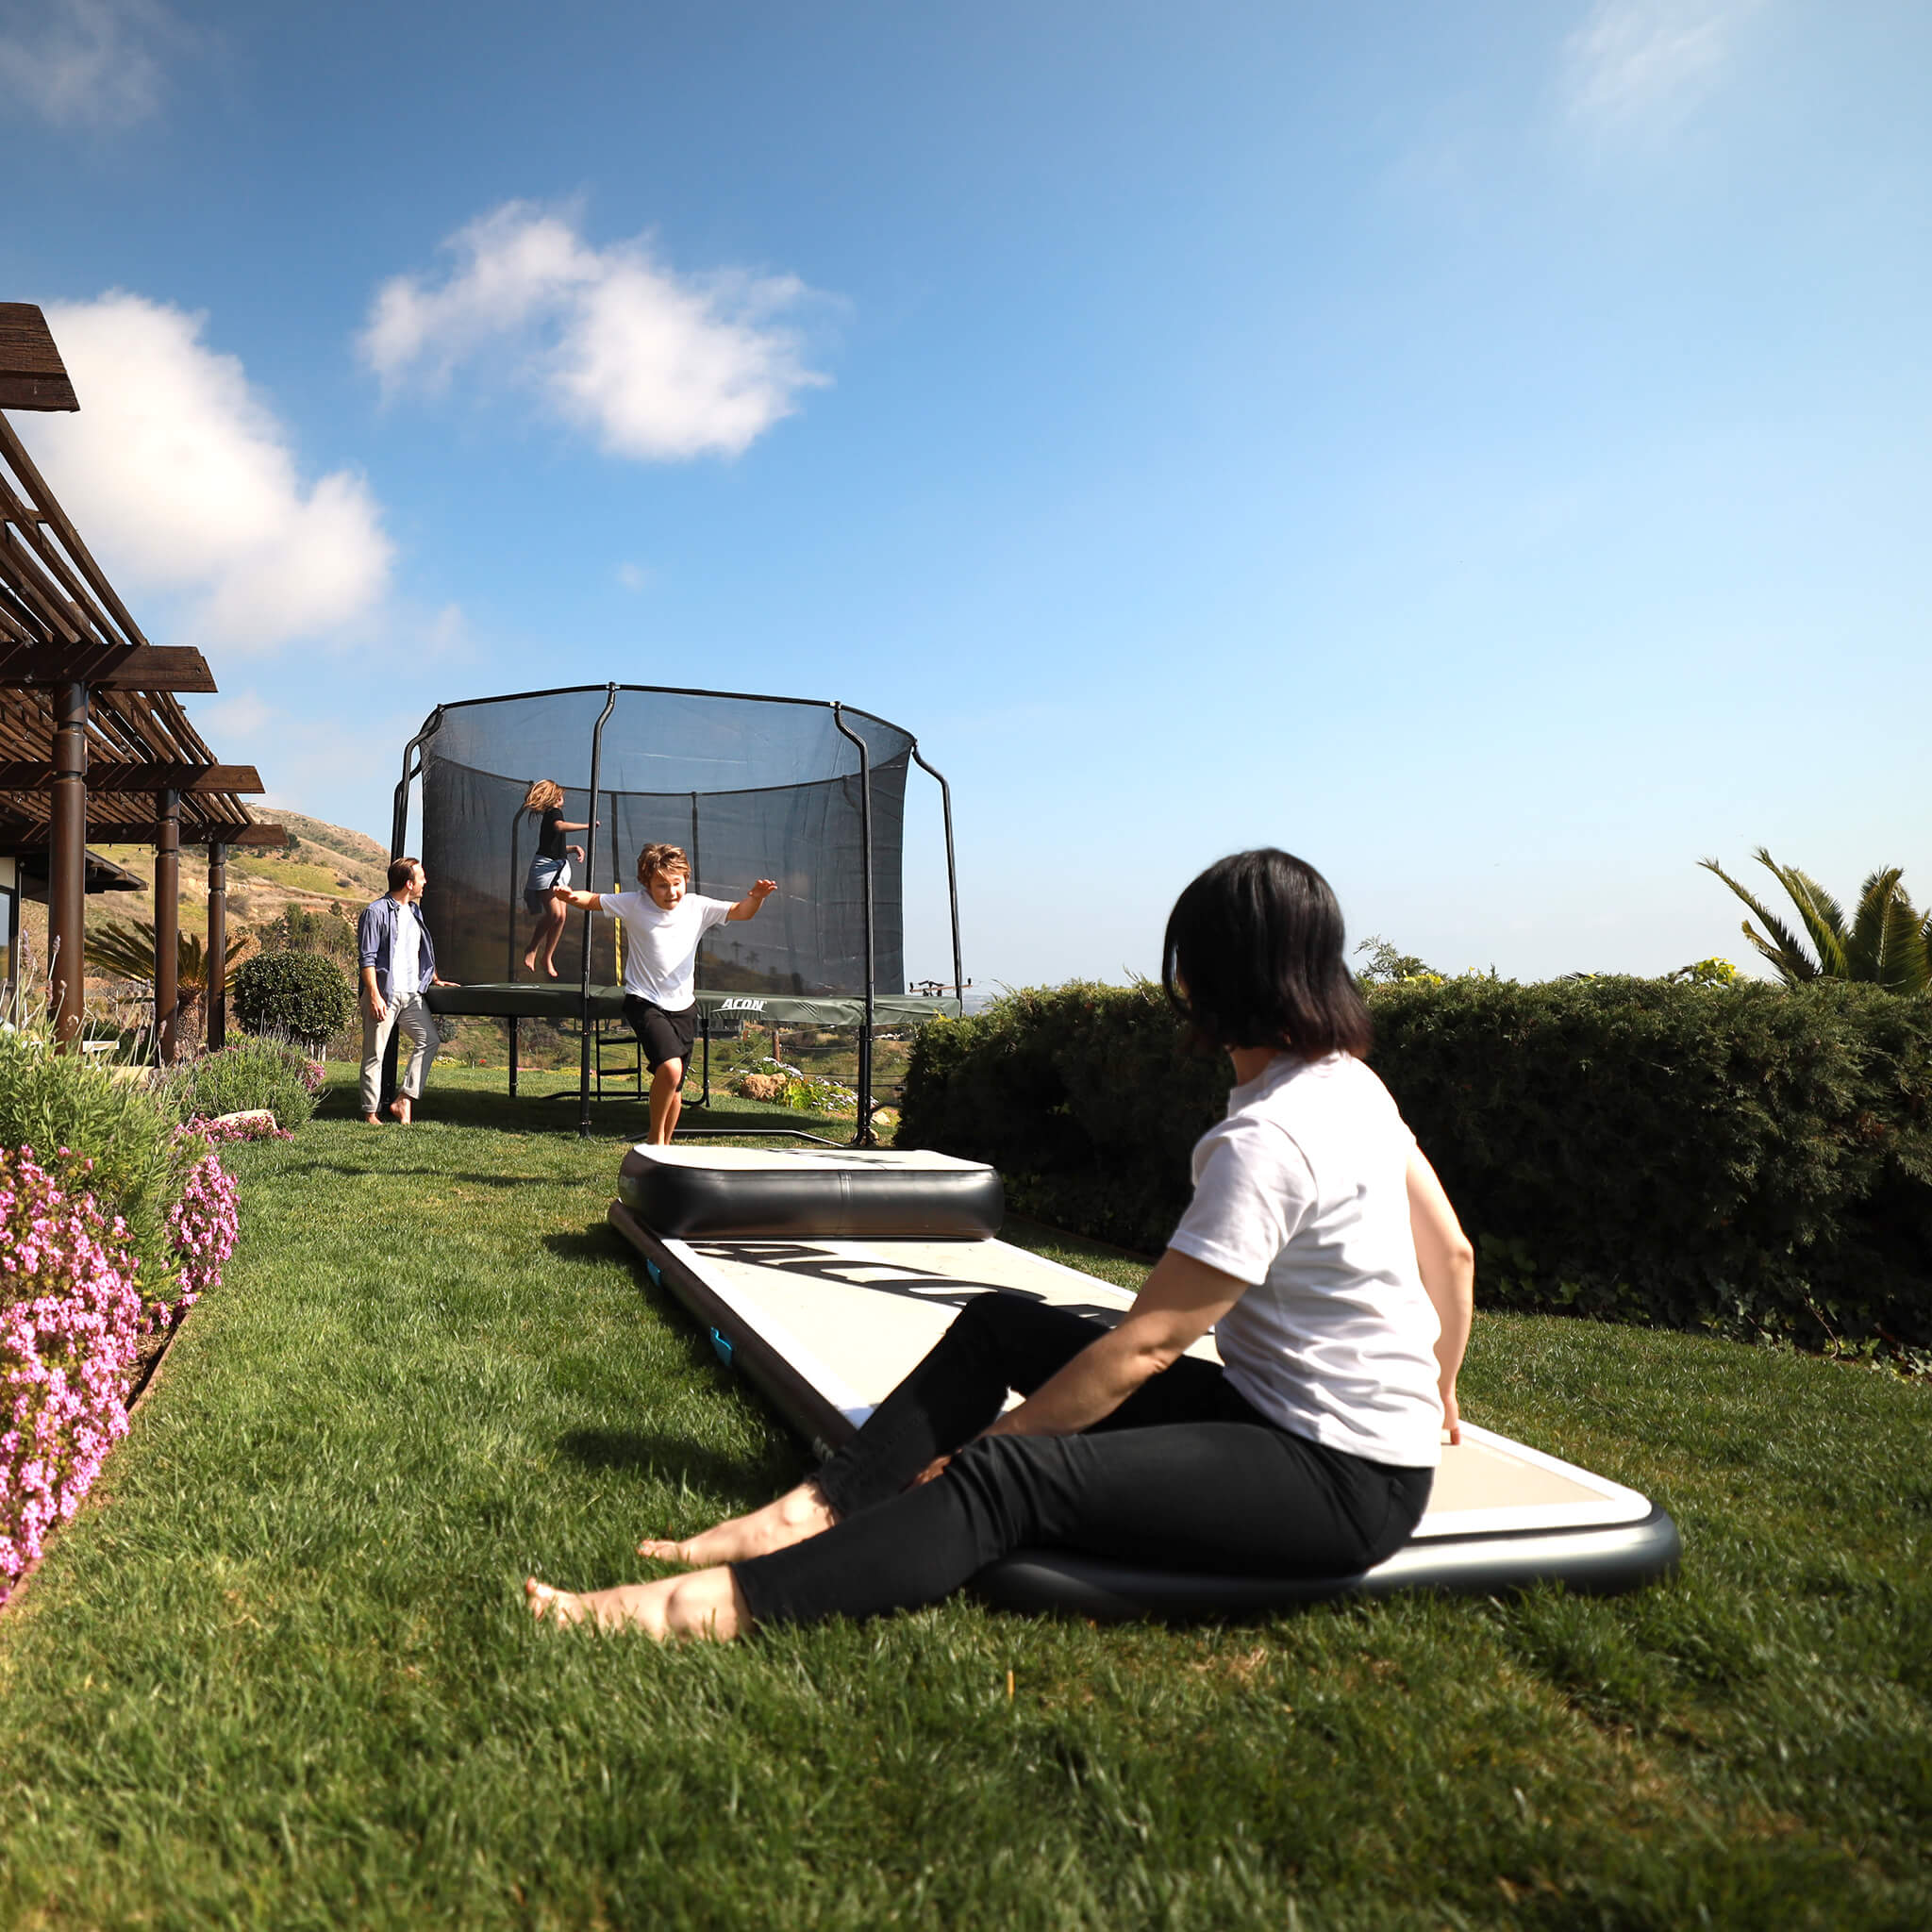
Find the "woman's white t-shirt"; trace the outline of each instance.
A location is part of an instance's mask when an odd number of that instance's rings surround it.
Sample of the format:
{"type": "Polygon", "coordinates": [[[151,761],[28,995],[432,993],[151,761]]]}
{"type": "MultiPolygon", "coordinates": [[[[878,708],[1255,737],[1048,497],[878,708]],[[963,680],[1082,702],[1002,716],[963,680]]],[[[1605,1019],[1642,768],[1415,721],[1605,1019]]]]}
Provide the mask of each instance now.
{"type": "Polygon", "coordinates": [[[695,1004],[694,965],[697,948],[705,933],[725,921],[734,904],[687,892],[669,912],[658,906],[646,891],[599,894],[601,909],[623,920],[625,945],[625,991],[644,998],[668,1012],[681,1012],[695,1004]]]}
{"type": "Polygon", "coordinates": [[[1229,1382],[1257,1411],[1289,1430],[1372,1461],[1402,1467],[1437,1467],[1443,1415],[1434,1349],[1441,1324],[1420,1278],[1409,1215],[1406,1174],[1414,1141],[1384,1086],[1361,1061],[1338,1053],[1309,1063],[1285,1055],[1230,1094],[1226,1118],[1202,1138],[1193,1153],[1194,1197],[1170,1245],[1247,1284],[1248,1290],[1215,1327],[1216,1341],[1229,1382]]]}

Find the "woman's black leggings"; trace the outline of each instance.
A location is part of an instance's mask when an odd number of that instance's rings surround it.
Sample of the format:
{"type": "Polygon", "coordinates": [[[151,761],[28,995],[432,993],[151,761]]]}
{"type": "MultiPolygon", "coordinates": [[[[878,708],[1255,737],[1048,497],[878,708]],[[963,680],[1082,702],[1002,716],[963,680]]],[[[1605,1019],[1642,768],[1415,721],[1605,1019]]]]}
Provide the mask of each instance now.
{"type": "Polygon", "coordinates": [[[1231,1388],[1217,1363],[1183,1357],[1086,1433],[1064,1437],[977,1437],[1000,1413],[1009,1390],[1030,1394],[1104,1331],[1102,1324],[1011,1293],[989,1292],[970,1301],[942,1339],[815,1478],[838,1520],[831,1529],[791,1548],[732,1566],[756,1622],[804,1622],[837,1614],[862,1617],[941,1599],[1009,1550],[1054,1546],[1166,1570],[1279,1575],[1350,1575],[1373,1566],[1403,1544],[1426,1507],[1433,1471],[1381,1465],[1331,1449],[1269,1423],[1231,1388]],[[954,1453],[942,1476],[914,1489],[906,1486],[937,1457],[954,1453]]]}

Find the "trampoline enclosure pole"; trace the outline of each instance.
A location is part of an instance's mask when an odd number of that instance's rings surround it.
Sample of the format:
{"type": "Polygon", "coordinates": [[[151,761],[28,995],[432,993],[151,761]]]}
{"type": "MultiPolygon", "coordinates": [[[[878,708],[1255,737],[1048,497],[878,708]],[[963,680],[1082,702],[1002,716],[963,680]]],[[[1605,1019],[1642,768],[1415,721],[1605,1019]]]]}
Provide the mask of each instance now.
{"type": "MultiPolygon", "coordinates": [[[[591,999],[591,946],[594,913],[587,908],[583,915],[580,1018],[580,1097],[579,1138],[589,1138],[591,1131],[591,1074],[592,1055],[591,999]]],[[[594,724],[591,741],[589,795],[593,820],[601,775],[601,741],[604,727],[614,708],[617,687],[614,681],[607,686],[607,701],[594,724]]],[[[616,836],[613,812],[612,841],[614,853],[616,836]]]]}
{"type": "Polygon", "coordinates": [[[409,784],[417,773],[411,769],[422,742],[436,730],[442,708],[438,707],[419,733],[407,743],[402,758],[402,774],[395,792],[392,821],[391,858],[391,863],[405,855],[409,784]]]}
{"type": "Polygon", "coordinates": [[[869,747],[861,735],[854,732],[843,721],[840,703],[831,705],[833,722],[841,734],[858,747],[859,761],[861,835],[863,854],[863,924],[865,954],[865,1016],[858,1058],[858,1126],[854,1144],[870,1147],[876,1142],[873,1124],[872,1073],[873,1037],[875,1008],[875,975],[874,864],[870,791],[869,747]]]}
{"type": "Polygon", "coordinates": [[[947,864],[955,991],[963,1010],[963,976],[954,835],[949,785],[944,776],[924,758],[915,741],[911,750],[912,759],[938,781],[941,789],[947,864]]]}

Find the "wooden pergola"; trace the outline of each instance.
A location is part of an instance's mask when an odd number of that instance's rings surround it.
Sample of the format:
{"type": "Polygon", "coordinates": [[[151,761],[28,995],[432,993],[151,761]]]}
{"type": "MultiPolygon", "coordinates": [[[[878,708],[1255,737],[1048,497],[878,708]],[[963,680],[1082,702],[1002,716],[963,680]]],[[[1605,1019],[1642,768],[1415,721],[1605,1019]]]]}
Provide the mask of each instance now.
{"type": "Polygon", "coordinates": [[[284,828],[256,821],[242,799],[263,789],[254,767],[219,763],[180,707],[179,693],[212,692],[216,685],[199,651],[150,645],[94,560],[8,421],[5,410],[73,410],[79,407],[41,309],[30,304],[0,304],[0,858],[46,855],[51,997],[58,1039],[71,1051],[81,1030],[85,975],[84,906],[88,841],[154,845],[156,907],[155,992],[157,1034],[163,1060],[176,1052],[179,863],[182,847],[207,847],[209,979],[207,1043],[218,1047],[225,1037],[225,861],[230,846],[284,844],[284,828]]]}

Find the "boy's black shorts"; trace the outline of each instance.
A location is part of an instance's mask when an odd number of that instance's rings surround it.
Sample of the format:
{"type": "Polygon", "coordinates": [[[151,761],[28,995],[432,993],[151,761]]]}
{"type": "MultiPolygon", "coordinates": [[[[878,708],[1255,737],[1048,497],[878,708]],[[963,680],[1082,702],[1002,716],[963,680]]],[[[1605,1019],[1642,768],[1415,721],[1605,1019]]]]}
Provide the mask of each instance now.
{"type": "Polygon", "coordinates": [[[641,1044],[647,1066],[653,1073],[667,1059],[688,1060],[696,1029],[698,1011],[696,1005],[678,1012],[668,1011],[641,996],[625,994],[623,1004],[623,1015],[641,1044]]]}

